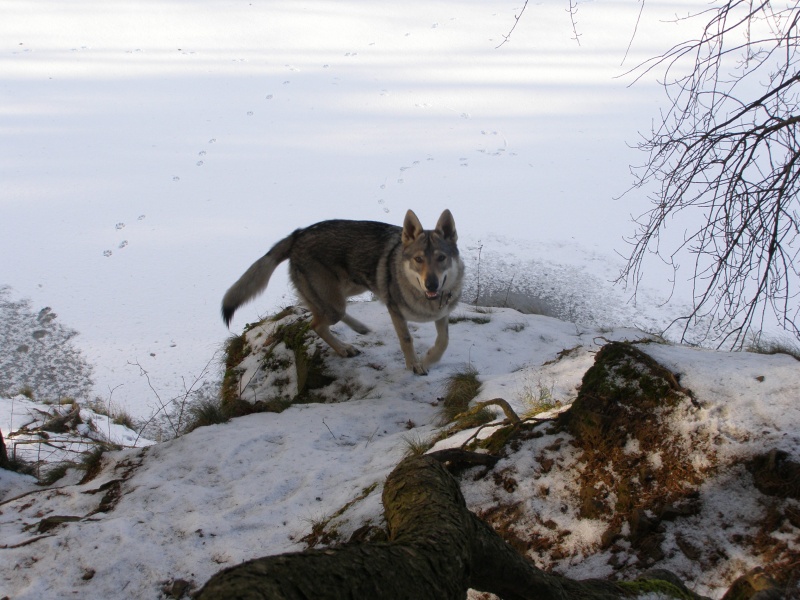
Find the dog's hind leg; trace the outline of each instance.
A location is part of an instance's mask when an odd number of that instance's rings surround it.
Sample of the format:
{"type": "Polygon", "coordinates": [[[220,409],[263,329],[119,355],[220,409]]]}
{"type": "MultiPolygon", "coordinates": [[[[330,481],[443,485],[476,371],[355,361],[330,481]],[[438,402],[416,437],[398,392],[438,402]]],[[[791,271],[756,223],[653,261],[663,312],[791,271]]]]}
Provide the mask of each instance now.
{"type": "Polygon", "coordinates": [[[350,325],[349,321],[356,321],[345,314],[346,299],[335,276],[321,269],[316,272],[312,283],[303,271],[290,263],[290,275],[299,295],[312,314],[311,327],[336,353],[343,357],[350,357],[358,355],[360,351],[354,347],[341,341],[330,331],[330,327],[341,320],[350,325]]]}
{"type": "Polygon", "coordinates": [[[352,329],[360,334],[366,334],[370,332],[370,329],[364,324],[345,313],[342,317],[341,320],[352,329]]]}
{"type": "Polygon", "coordinates": [[[313,317],[311,323],[312,329],[336,352],[343,357],[351,357],[359,355],[360,351],[352,345],[344,343],[335,336],[330,330],[330,324],[324,316],[320,317],[311,308],[313,317]]]}
{"type": "Polygon", "coordinates": [[[434,345],[428,351],[422,363],[423,367],[427,370],[430,365],[439,361],[447,348],[449,341],[449,316],[445,316],[435,322],[437,332],[437,336],[434,345]]]}

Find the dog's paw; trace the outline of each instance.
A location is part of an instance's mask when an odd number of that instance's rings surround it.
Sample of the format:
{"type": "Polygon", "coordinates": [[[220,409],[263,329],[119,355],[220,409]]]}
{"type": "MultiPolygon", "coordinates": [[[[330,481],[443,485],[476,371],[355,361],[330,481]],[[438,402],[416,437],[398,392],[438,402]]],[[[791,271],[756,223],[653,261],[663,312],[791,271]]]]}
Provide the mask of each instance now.
{"type": "Polygon", "coordinates": [[[419,375],[425,376],[429,374],[427,368],[420,363],[416,363],[411,367],[414,373],[414,374],[419,375]]]}
{"type": "Polygon", "coordinates": [[[353,330],[362,335],[370,333],[372,331],[367,326],[359,322],[356,322],[354,328],[353,326],[353,330]]]}
{"type": "Polygon", "coordinates": [[[359,355],[362,353],[358,349],[353,346],[348,344],[344,344],[338,352],[341,356],[346,358],[350,357],[354,357],[359,355]]]}
{"type": "Polygon", "coordinates": [[[427,373],[431,366],[439,361],[439,355],[433,355],[433,351],[428,351],[428,352],[422,361],[421,360],[422,367],[427,373]]]}

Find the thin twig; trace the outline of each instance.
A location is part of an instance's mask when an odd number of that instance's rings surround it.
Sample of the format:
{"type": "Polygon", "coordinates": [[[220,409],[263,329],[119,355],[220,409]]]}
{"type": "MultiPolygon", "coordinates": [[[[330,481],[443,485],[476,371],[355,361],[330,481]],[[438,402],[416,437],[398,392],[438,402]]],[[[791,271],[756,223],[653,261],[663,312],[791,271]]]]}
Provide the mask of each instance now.
{"type": "Polygon", "coordinates": [[[337,437],[335,435],[325,421],[323,417],[322,421],[323,425],[327,428],[331,435],[332,435],[333,439],[338,441],[337,437]]]}
{"type": "Polygon", "coordinates": [[[633,32],[630,39],[622,60],[620,64],[623,65],[628,56],[629,53],[637,33],[639,25],[641,21],[642,16],[645,3],[645,0],[640,0],[640,8],[639,13],[635,22],[633,32]]]}
{"type": "Polygon", "coordinates": [[[509,34],[504,35],[504,40],[494,49],[498,49],[509,41],[511,35],[515,29],[519,22],[521,17],[528,5],[528,0],[525,0],[524,4],[522,8],[519,13],[515,15],[514,19],[515,19],[514,23],[508,33],[509,34]]]}
{"type": "Polygon", "coordinates": [[[569,14],[573,32],[573,38],[577,43],[580,47],[580,39],[581,34],[578,33],[577,26],[577,22],[575,18],[577,13],[578,8],[576,0],[569,0],[569,6],[567,10],[569,14]]]}

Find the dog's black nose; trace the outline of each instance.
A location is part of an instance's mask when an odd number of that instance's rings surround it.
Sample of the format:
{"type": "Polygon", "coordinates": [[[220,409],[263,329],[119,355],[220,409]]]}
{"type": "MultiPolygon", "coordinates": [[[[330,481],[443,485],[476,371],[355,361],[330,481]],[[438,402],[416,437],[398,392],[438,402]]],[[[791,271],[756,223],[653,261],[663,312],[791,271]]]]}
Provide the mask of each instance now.
{"type": "Polygon", "coordinates": [[[431,274],[426,277],[425,281],[425,285],[426,289],[431,292],[437,292],[439,288],[439,284],[438,277],[435,275],[431,274]]]}

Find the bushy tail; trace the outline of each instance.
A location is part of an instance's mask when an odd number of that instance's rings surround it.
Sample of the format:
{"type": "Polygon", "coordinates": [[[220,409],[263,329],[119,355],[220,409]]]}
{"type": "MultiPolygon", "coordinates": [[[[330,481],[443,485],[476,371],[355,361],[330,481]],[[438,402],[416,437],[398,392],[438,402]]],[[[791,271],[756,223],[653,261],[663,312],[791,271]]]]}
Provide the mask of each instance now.
{"type": "Polygon", "coordinates": [[[227,291],[222,302],[222,317],[226,325],[229,326],[236,310],[242,305],[251,300],[259,294],[267,287],[270,278],[275,269],[280,263],[289,258],[294,239],[294,234],[276,243],[265,255],[252,264],[244,274],[227,291]]]}

